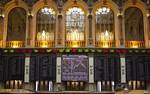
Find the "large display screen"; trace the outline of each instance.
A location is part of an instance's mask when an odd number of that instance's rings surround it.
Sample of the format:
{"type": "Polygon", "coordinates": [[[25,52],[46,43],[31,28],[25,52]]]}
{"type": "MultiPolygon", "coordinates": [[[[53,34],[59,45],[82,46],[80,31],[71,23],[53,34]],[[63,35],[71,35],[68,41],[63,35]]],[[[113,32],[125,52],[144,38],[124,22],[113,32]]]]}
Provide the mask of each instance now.
{"type": "Polygon", "coordinates": [[[88,56],[84,55],[63,55],[62,60],[63,60],[62,63],[62,80],[65,81],[88,81],[88,56]]]}

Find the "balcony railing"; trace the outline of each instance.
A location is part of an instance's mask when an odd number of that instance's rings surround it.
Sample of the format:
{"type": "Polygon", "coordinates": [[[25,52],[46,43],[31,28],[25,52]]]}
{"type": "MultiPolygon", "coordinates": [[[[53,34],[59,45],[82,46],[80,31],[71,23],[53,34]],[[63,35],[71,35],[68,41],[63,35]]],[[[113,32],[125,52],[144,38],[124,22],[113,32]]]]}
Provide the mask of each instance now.
{"type": "Polygon", "coordinates": [[[97,47],[105,48],[114,47],[115,43],[114,41],[96,41],[96,47],[97,47]]]}
{"type": "Polygon", "coordinates": [[[141,48],[145,47],[145,42],[143,41],[126,41],[126,47],[131,48],[141,48]]]}
{"type": "Polygon", "coordinates": [[[26,46],[25,45],[24,41],[7,41],[6,43],[6,47],[11,48],[18,48],[26,46]]]}
{"type": "Polygon", "coordinates": [[[65,45],[66,43],[66,47],[85,47],[85,41],[66,41],[65,45]]]}
{"type": "Polygon", "coordinates": [[[42,47],[43,48],[54,47],[54,41],[36,41],[35,43],[35,47],[42,47]]]}

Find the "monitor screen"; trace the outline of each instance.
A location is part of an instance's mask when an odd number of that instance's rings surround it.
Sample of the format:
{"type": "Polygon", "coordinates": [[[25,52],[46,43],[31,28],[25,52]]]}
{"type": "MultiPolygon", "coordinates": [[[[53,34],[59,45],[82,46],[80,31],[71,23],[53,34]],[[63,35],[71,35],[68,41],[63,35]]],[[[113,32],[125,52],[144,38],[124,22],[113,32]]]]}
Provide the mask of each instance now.
{"type": "Polygon", "coordinates": [[[65,81],[88,81],[88,56],[84,55],[63,55],[62,60],[62,80],[65,81]]]}

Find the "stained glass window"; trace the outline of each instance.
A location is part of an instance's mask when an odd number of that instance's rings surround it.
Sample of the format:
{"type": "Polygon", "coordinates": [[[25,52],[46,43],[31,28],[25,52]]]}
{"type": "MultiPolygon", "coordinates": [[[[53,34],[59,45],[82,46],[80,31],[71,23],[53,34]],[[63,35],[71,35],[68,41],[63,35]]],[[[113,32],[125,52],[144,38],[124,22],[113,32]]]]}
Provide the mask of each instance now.
{"type": "Polygon", "coordinates": [[[56,20],[55,14],[56,14],[54,10],[52,8],[45,7],[41,9],[40,9],[37,15],[37,40],[41,41],[45,41],[54,40],[54,34],[55,30],[56,20]]]}
{"type": "Polygon", "coordinates": [[[113,12],[110,8],[106,7],[102,7],[98,9],[97,8],[96,15],[96,40],[99,41],[97,40],[106,41],[114,40],[113,32],[114,30],[114,16],[113,12]]]}
{"type": "Polygon", "coordinates": [[[70,7],[66,13],[66,28],[67,36],[67,40],[84,40],[84,31],[85,27],[84,29],[85,25],[85,14],[83,10],[81,8],[77,7],[72,7],[71,9],[70,7]]]}

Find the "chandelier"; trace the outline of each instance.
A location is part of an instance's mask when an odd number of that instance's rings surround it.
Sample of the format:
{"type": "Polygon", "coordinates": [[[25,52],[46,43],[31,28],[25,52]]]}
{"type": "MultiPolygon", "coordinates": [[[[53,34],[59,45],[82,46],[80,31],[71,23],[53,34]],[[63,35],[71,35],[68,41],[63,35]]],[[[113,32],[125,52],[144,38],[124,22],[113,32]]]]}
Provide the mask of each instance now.
{"type": "Polygon", "coordinates": [[[49,15],[50,14],[55,15],[55,11],[51,8],[50,8],[44,7],[46,8],[42,8],[41,11],[43,14],[49,15]]]}
{"type": "Polygon", "coordinates": [[[67,32],[66,40],[71,41],[84,41],[84,33],[79,31],[77,28],[72,27],[70,31],[71,32],[67,32]]]}
{"type": "Polygon", "coordinates": [[[104,7],[100,8],[99,8],[96,13],[97,14],[108,14],[110,12],[110,8],[104,7]]]}
{"type": "Polygon", "coordinates": [[[114,34],[111,32],[107,30],[104,32],[97,32],[96,37],[96,41],[97,39],[96,44],[99,48],[100,47],[106,48],[111,47],[113,46],[114,40],[114,34]]]}
{"type": "Polygon", "coordinates": [[[38,32],[37,35],[37,40],[40,41],[53,41],[54,39],[54,33],[52,32],[46,32],[44,29],[42,32],[38,32]]]}
{"type": "Polygon", "coordinates": [[[104,32],[100,32],[98,35],[98,39],[100,39],[102,41],[113,41],[114,40],[114,36],[112,32],[110,32],[107,30],[104,32]]]}

